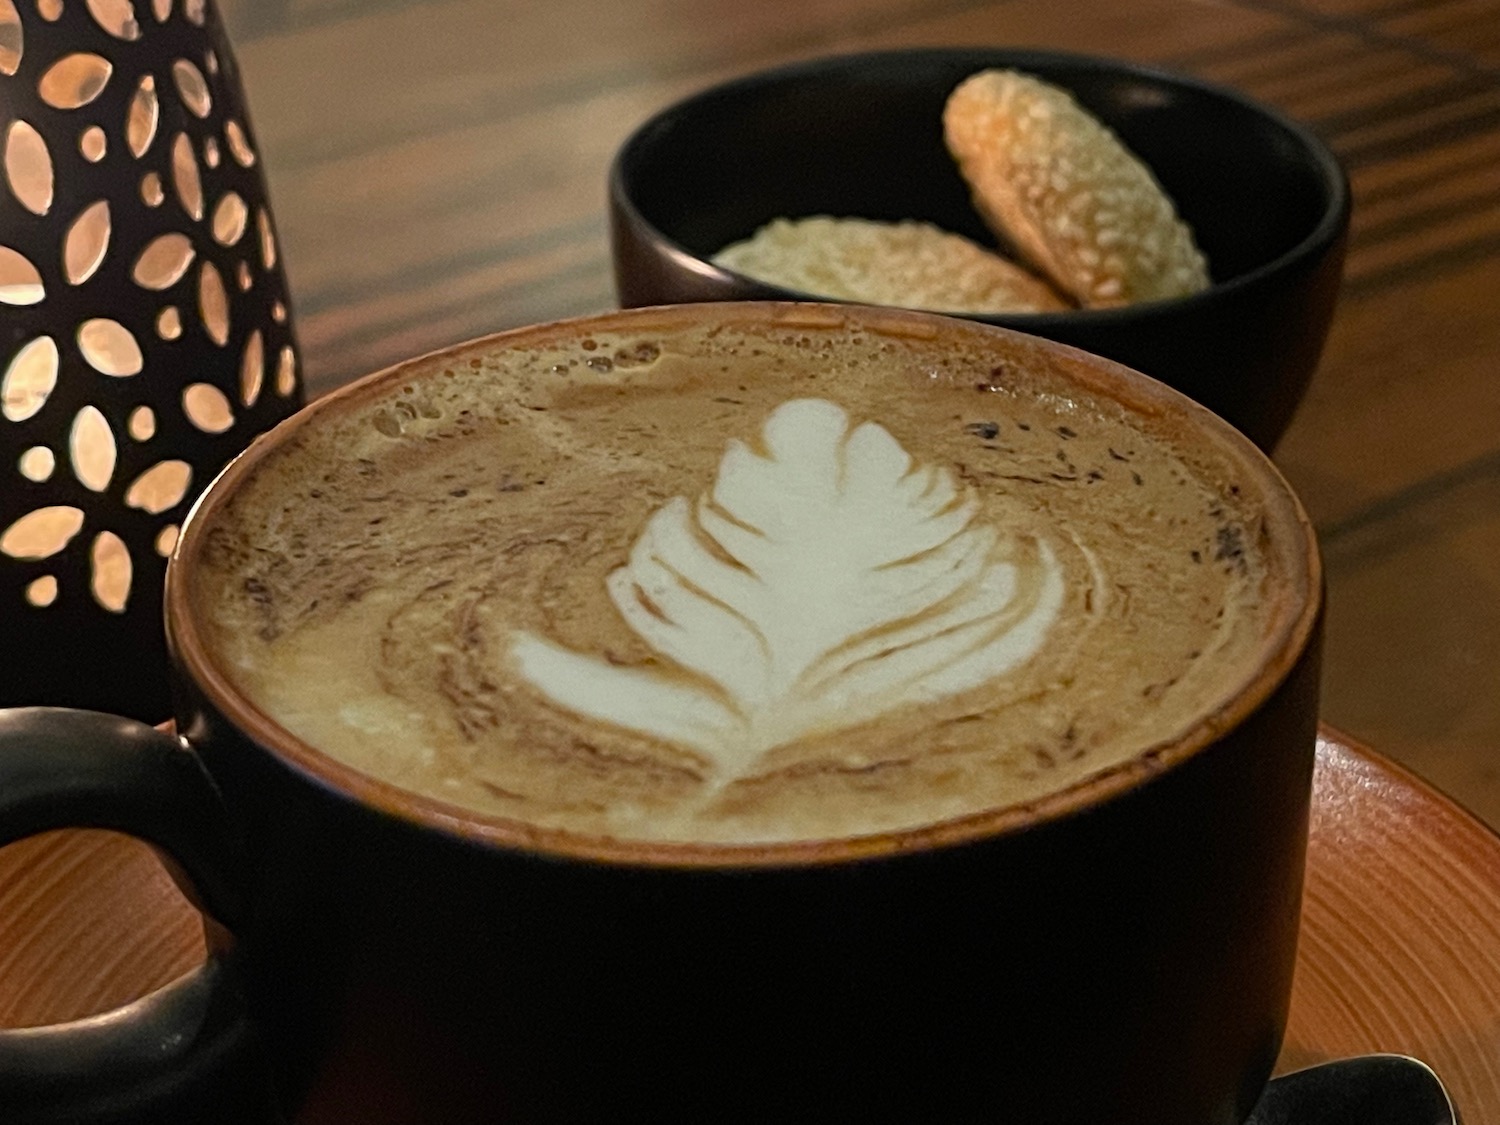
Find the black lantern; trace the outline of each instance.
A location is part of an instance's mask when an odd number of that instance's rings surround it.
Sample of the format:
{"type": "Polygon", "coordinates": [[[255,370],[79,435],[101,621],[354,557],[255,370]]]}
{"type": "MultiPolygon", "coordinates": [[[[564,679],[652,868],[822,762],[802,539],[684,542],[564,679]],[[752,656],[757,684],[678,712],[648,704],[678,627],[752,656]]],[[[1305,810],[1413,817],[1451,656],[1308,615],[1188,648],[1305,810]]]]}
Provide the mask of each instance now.
{"type": "Polygon", "coordinates": [[[205,0],[0,0],[0,622],[0,705],[51,704],[100,708],[156,721],[169,715],[160,591],[167,557],[192,499],[251,438],[298,409],[302,400],[297,344],[262,170],[233,57],[214,7],[205,0]]]}

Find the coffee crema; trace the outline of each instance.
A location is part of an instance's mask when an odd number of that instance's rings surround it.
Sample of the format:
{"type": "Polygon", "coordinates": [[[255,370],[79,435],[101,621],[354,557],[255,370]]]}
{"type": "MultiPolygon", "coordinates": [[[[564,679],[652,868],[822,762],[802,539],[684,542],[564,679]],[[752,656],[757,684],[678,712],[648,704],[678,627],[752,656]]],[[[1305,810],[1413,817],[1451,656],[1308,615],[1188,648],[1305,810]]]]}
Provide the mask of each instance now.
{"type": "Polygon", "coordinates": [[[210,650],[238,691],[300,741],[379,780],[488,816],[616,840],[751,844],[851,836],[908,828],[1036,801],[1178,737],[1225,706],[1255,677],[1300,604],[1290,550],[1267,532],[1272,499],[1240,446],[1116,398],[1033,340],[921,318],[793,306],[775,315],[661,309],[528,331],[419,360],[314,408],[319,417],[261,459],[209,524],[189,582],[210,650]]]}

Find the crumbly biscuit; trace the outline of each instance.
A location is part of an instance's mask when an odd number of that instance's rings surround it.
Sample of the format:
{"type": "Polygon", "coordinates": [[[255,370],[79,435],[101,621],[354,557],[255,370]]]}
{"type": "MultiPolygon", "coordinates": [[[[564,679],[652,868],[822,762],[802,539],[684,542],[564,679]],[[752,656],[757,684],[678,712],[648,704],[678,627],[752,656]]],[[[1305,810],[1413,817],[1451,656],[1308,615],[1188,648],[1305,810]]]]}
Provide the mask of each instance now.
{"type": "Polygon", "coordinates": [[[1191,233],[1150,171],[1116,136],[1061,89],[1016,71],[988,70],[972,76],[953,90],[944,110],[946,142],[973,194],[976,207],[1003,241],[1085,307],[1101,307],[1182,296],[1202,290],[1209,284],[1206,262],[1191,233]]]}
{"type": "Polygon", "coordinates": [[[823,297],[957,313],[1022,312],[1056,311],[1069,307],[1052,288],[1020,267],[962,237],[914,220],[896,223],[819,216],[795,220],[775,219],[748,239],[725,248],[714,259],[714,263],[769,283],[823,297]]]}

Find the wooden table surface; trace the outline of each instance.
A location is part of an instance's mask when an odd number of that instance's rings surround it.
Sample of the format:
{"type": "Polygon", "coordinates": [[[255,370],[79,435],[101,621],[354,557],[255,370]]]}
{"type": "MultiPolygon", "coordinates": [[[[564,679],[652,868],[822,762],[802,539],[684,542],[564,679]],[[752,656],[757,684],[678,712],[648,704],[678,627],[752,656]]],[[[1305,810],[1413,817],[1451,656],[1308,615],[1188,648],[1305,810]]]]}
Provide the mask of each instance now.
{"type": "MultiPolygon", "coordinates": [[[[1331,597],[1324,716],[1500,824],[1500,0],[621,0],[219,0],[241,65],[275,208],[312,395],[414,353],[505,327],[607,309],[613,305],[604,222],[604,176],[611,154],[635,125],[664,104],[711,83],[780,62],[837,51],[906,45],[1038,46],[1119,55],[1231,84],[1313,126],[1347,163],[1356,203],[1345,288],[1325,357],[1277,460],[1312,512],[1326,553],[1331,597]]],[[[1432,1021],[1420,1023],[1420,972],[1362,993],[1359,977],[1299,975],[1302,1004],[1285,1063],[1378,1046],[1461,1059],[1468,1091],[1499,1091],[1500,999],[1468,988],[1465,964],[1500,980],[1500,938],[1477,924],[1458,936],[1432,1021]],[[1386,1032],[1374,1012],[1428,1029],[1405,1040],[1386,1032]]],[[[129,997],[202,953],[191,915],[163,925],[140,913],[139,870],[152,861],[79,837],[33,864],[16,846],[0,881],[7,917],[71,910],[55,892],[86,869],[102,909],[140,940],[112,940],[89,980],[126,981],[125,996],[92,993],[71,1015],[129,997]]],[[[1332,926],[1354,909],[1376,909],[1385,878],[1369,866],[1401,852],[1409,821],[1380,802],[1412,791],[1375,779],[1357,756],[1338,768],[1336,797],[1389,812],[1380,831],[1347,832],[1332,801],[1319,830],[1337,873],[1351,840],[1360,846],[1361,897],[1344,901],[1337,876],[1313,874],[1312,901],[1332,926]]],[[[1430,802],[1422,846],[1400,861],[1419,876],[1408,890],[1446,893],[1450,919],[1471,903],[1500,903],[1500,850],[1430,802]],[[1465,841],[1462,853],[1431,850],[1433,815],[1465,841]]],[[[9,960],[0,980],[45,992],[72,978],[64,949],[32,940],[44,963],[22,972],[9,960]]],[[[1398,940],[1416,965],[1436,938],[1416,916],[1410,934],[1369,929],[1373,964],[1398,940]]],[[[0,1023],[61,1016],[56,998],[9,990],[0,1023]]],[[[1315,928],[1304,945],[1323,964],[1342,964],[1315,928]]],[[[1472,1121],[1500,1114],[1500,1093],[1472,1121]]],[[[173,893],[157,871],[154,895],[173,893]]]]}
{"type": "Polygon", "coordinates": [[[980,44],[1048,47],[1125,56],[1236,86],[1314,127],[1347,163],[1356,201],[1344,292],[1324,361],[1277,459],[1313,514],[1326,552],[1331,600],[1324,715],[1500,823],[1500,0],[854,0],[221,0],[260,136],[313,394],[412,354],[497,329],[612,307],[603,204],[606,165],[624,136],[653,110],[710,83],[779,62],[837,51],[904,45],[980,44]]]}

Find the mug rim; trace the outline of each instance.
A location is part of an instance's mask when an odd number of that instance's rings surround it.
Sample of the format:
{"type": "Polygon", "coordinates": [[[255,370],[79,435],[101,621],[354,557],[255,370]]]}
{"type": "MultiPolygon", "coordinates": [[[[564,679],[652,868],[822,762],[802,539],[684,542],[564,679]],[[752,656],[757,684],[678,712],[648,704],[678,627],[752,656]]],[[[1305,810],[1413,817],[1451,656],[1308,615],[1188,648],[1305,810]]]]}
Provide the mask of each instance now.
{"type": "Polygon", "coordinates": [[[990,840],[1036,829],[1110,803],[1197,756],[1237,728],[1269,700],[1309,650],[1324,606],[1323,570],[1315,530],[1297,495],[1270,459],[1227,422],[1171,387],[1111,360],[1011,328],[921,311],[859,305],[748,301],[680,304],[615,311],[508,329],[412,357],[352,381],[319,398],[260,436],[230,462],[192,504],[168,563],[164,593],[166,635],[175,673],[189,679],[207,703],[261,750],[323,789],[408,823],[474,843],[549,858],[651,868],[753,869],[839,865],[990,840]],[[638,331],[706,321],[797,328],[834,328],[856,323],[869,330],[930,337],[943,333],[1005,338],[1007,348],[1033,348],[1068,361],[1069,378],[1134,412],[1166,413],[1244,463],[1266,489],[1266,519],[1278,523],[1289,556],[1301,571],[1288,574],[1291,595],[1262,641],[1253,670],[1177,736],[1143,748],[1129,758],[1037,798],[907,828],[802,840],[744,843],[633,840],[542,826],[480,811],[415,792],[369,774],[306,742],[277,722],[235,685],[202,633],[193,610],[191,573],[216,515],[262,462],[325,414],[355,409],[419,372],[454,357],[512,348],[528,339],[589,329],[638,331]]]}
{"type": "Polygon", "coordinates": [[[1318,170],[1326,204],[1316,223],[1301,239],[1253,269],[1222,279],[1213,279],[1206,289],[1183,296],[1102,308],[1077,308],[1053,312],[964,312],[924,310],[1026,332],[1042,332],[1082,320],[1094,326],[1123,326],[1204,307],[1265,283],[1300,262],[1316,257],[1336,242],[1346,228],[1353,203],[1346,170],[1327,144],[1304,124],[1230,86],[1146,64],[1092,54],[1024,47],[986,46],[930,46],[829,54],[742,74],[684,96],[658,109],[631,131],[612,157],[607,178],[610,201],[683,267],[763,300],[799,300],[830,304],[830,298],[762,280],[719,265],[682,244],[677,237],[646,216],[639,205],[626,168],[665,123],[718,101],[794,80],[902,61],[969,57],[991,59],[981,66],[1061,66],[1129,77],[1218,99],[1267,120],[1296,142],[1300,151],[1318,170]]]}

